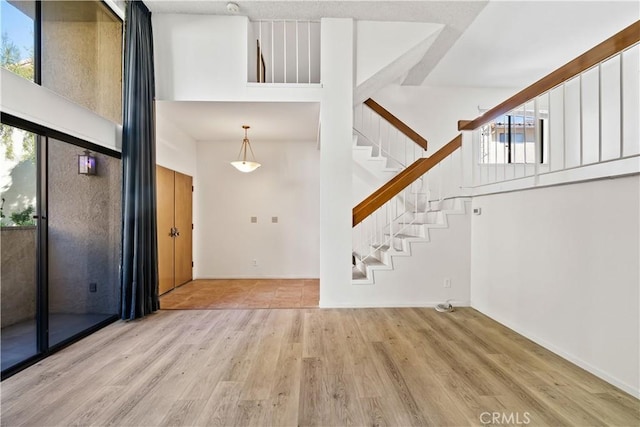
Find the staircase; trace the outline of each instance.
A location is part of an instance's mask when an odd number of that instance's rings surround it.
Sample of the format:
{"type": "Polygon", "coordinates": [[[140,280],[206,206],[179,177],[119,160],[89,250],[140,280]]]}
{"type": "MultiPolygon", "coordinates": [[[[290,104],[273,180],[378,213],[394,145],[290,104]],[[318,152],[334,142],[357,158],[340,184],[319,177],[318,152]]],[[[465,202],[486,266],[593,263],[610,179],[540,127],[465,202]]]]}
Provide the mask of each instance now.
{"type": "Polygon", "coordinates": [[[401,171],[405,166],[384,155],[382,150],[374,143],[358,130],[354,129],[353,144],[352,148],[354,165],[353,186],[353,196],[354,204],[366,198],[367,196],[390,180],[401,171]]]}
{"type": "Polygon", "coordinates": [[[354,128],[353,135],[353,158],[354,162],[370,173],[377,179],[386,182],[394,176],[404,168],[403,164],[391,157],[376,145],[363,134],[354,128]]]}
{"type": "Polygon", "coordinates": [[[460,155],[461,137],[456,138],[428,158],[423,157],[426,151],[427,141],[372,100],[368,100],[361,106],[357,107],[354,116],[353,158],[355,163],[353,184],[355,201],[361,201],[354,209],[353,247],[352,258],[352,284],[375,284],[375,271],[390,271],[395,269],[394,257],[411,257],[413,244],[429,244],[432,230],[449,228],[451,215],[464,215],[468,213],[467,198],[461,197],[460,182],[451,179],[451,167],[445,170],[444,164],[454,162],[453,158],[460,155]]]}
{"type": "Polygon", "coordinates": [[[394,221],[397,232],[391,237],[388,227],[384,233],[384,243],[375,241],[369,245],[367,255],[362,255],[354,250],[353,256],[356,262],[352,269],[352,284],[375,284],[375,270],[394,270],[394,257],[412,257],[412,245],[430,243],[430,233],[438,229],[448,229],[451,215],[467,215],[469,211],[468,206],[470,199],[461,197],[438,201],[431,201],[425,209],[421,210],[404,212],[401,217],[394,221]]]}

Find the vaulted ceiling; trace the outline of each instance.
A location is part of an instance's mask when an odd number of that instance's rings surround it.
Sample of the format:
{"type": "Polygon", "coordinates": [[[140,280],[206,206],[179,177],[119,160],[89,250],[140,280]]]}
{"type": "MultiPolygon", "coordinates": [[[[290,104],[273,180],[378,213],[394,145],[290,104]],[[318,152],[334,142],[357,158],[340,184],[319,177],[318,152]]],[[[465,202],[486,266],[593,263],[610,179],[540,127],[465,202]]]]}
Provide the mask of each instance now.
{"type": "MultiPolygon", "coordinates": [[[[640,1],[484,1],[306,1],[236,1],[240,8],[238,13],[253,19],[319,19],[323,17],[350,18],[357,20],[423,22],[444,24],[445,28],[420,63],[410,70],[403,81],[405,85],[434,85],[492,87],[523,87],[541,77],[640,18],[640,1]]],[[[147,0],[146,3],[153,13],[177,13],[230,15],[226,8],[227,1],[197,1],[147,0]]]]}
{"type": "MultiPolygon", "coordinates": [[[[407,72],[401,83],[405,85],[523,88],[537,80],[640,18],[640,2],[634,1],[357,1],[306,1],[236,1],[240,8],[239,13],[253,19],[319,19],[323,17],[352,18],[356,20],[424,22],[445,24],[445,28],[420,62],[407,72]]],[[[272,106],[268,104],[251,106],[244,110],[236,105],[170,105],[163,106],[172,118],[181,115],[191,124],[184,129],[198,140],[205,134],[219,140],[240,133],[236,128],[223,129],[225,121],[219,121],[216,133],[211,133],[212,116],[227,114],[222,111],[228,107],[229,113],[246,114],[253,111],[257,117],[265,116],[272,106]],[[193,118],[202,115],[201,124],[193,118]]],[[[230,15],[226,7],[227,1],[195,1],[145,0],[152,13],[174,13],[230,15]]],[[[317,130],[317,109],[297,110],[294,105],[290,111],[315,115],[316,126],[310,125],[303,136],[315,138],[317,130]]],[[[285,139],[293,135],[303,135],[302,131],[281,124],[278,138],[285,139]]],[[[271,123],[278,123],[277,115],[290,116],[286,111],[272,110],[271,123]]],[[[309,123],[309,118],[299,117],[299,123],[309,123]]],[[[264,137],[277,138],[275,130],[264,137]]]]}

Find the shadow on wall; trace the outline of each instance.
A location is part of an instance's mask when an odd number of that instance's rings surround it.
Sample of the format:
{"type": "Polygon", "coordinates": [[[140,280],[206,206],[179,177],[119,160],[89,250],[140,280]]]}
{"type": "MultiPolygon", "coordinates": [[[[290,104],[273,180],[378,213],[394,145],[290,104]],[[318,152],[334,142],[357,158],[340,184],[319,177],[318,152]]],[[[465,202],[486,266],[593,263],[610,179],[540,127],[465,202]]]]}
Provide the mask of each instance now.
{"type": "Polygon", "coordinates": [[[96,153],[97,175],[93,176],[79,175],[77,171],[77,156],[83,149],[50,138],[49,143],[48,219],[49,235],[49,301],[51,313],[93,313],[114,314],[118,312],[119,302],[119,271],[121,215],[121,171],[119,159],[96,153]]]}

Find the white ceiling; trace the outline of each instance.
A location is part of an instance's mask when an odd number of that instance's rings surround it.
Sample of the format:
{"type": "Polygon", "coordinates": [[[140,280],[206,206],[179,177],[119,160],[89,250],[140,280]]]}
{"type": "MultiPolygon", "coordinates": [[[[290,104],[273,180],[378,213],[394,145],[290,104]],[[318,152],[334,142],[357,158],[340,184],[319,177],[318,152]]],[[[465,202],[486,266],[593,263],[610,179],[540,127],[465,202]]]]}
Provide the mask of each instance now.
{"type": "MultiPolygon", "coordinates": [[[[238,15],[247,16],[252,20],[286,19],[319,20],[324,17],[339,18],[352,18],[358,20],[402,22],[419,22],[445,25],[444,29],[421,61],[409,73],[405,82],[411,84],[420,84],[453,44],[487,4],[488,0],[412,1],[385,0],[373,1],[337,1],[315,0],[293,1],[234,1],[240,8],[238,15]]],[[[232,15],[226,8],[227,1],[201,1],[145,0],[145,3],[153,13],[174,13],[232,15]]]]}
{"type": "Polygon", "coordinates": [[[253,103],[233,102],[181,102],[157,101],[157,115],[164,120],[169,120],[197,141],[241,141],[243,134],[242,124],[251,126],[248,133],[249,140],[276,141],[316,141],[317,137],[319,117],[319,103],[309,103],[257,102],[253,103]]]}
{"type": "MultiPolygon", "coordinates": [[[[373,1],[337,1],[315,0],[291,1],[241,1],[233,1],[240,6],[239,15],[248,16],[251,20],[262,19],[287,19],[318,20],[323,17],[340,18],[351,18],[359,20],[396,21],[429,22],[436,23],[457,22],[465,18],[472,11],[481,9],[486,4],[486,0],[454,1],[401,1],[397,0],[373,1]]],[[[145,3],[153,13],[177,13],[231,15],[226,8],[227,1],[220,1],[216,0],[206,1],[145,0],[145,3]]]]}
{"type": "Polygon", "coordinates": [[[640,18],[640,1],[491,1],[426,78],[424,84],[432,86],[459,86],[523,88],[543,77],[634,22],[640,18]]]}
{"type": "MultiPolygon", "coordinates": [[[[240,13],[254,19],[318,19],[322,17],[348,17],[364,20],[427,22],[445,24],[445,29],[421,62],[408,73],[404,84],[415,85],[524,88],[640,18],[640,1],[499,1],[391,1],[306,1],[238,1],[240,13]]],[[[266,140],[313,140],[317,138],[319,108],[318,104],[258,103],[159,102],[159,111],[195,139],[202,141],[239,140],[242,136],[241,124],[251,124],[250,138],[266,140]]],[[[145,0],[153,13],[228,14],[225,1],[193,1],[145,0]]]]}

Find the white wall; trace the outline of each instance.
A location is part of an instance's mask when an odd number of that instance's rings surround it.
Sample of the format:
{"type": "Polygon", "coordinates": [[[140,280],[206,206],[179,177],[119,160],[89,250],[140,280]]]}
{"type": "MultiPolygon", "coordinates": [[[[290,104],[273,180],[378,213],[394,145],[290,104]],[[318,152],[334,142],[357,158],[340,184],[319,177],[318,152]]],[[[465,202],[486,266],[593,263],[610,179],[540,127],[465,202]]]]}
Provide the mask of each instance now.
{"type": "Polygon", "coordinates": [[[354,103],[360,103],[388,84],[400,78],[421,61],[444,27],[442,24],[414,22],[398,22],[356,21],[356,92],[354,98],[354,103]]]}
{"type": "Polygon", "coordinates": [[[457,120],[470,120],[479,116],[478,105],[482,108],[492,108],[518,91],[514,89],[492,88],[445,87],[410,86],[401,86],[393,83],[375,94],[372,98],[377,102],[428,140],[428,155],[432,154],[460,133],[457,129],[457,120]]]}
{"type": "Polygon", "coordinates": [[[318,101],[320,97],[319,85],[279,87],[269,86],[248,82],[248,61],[249,55],[248,44],[248,18],[243,16],[192,15],[187,14],[153,14],[152,19],[154,33],[156,85],[157,100],[210,101],[318,101]]]}
{"type": "Polygon", "coordinates": [[[196,217],[194,236],[198,236],[195,246],[194,257],[194,278],[319,278],[319,187],[320,183],[319,158],[316,142],[251,141],[257,160],[263,165],[252,173],[246,174],[238,171],[228,163],[236,159],[240,146],[240,140],[225,142],[197,142],[197,158],[198,182],[195,187],[196,217]],[[251,216],[257,217],[257,223],[250,223],[251,216]],[[278,217],[278,223],[271,222],[273,216],[278,217]],[[258,262],[256,268],[251,264],[254,259],[258,262]]]}
{"type": "Polygon", "coordinates": [[[4,112],[93,143],[119,151],[121,147],[121,126],[108,120],[48,89],[27,80],[3,68],[0,71],[1,92],[0,101],[0,108],[4,112]]]}
{"type": "Polygon", "coordinates": [[[240,16],[227,16],[172,14],[153,14],[155,68],[157,85],[157,98],[164,100],[205,100],[229,94],[242,84],[247,85],[247,18],[240,16]]]}
{"type": "Polygon", "coordinates": [[[170,116],[165,111],[164,102],[156,102],[156,163],[167,168],[189,175],[195,178],[197,167],[196,160],[197,156],[196,149],[196,141],[187,134],[171,120],[170,116]]]}
{"type": "Polygon", "coordinates": [[[478,310],[630,393],[640,396],[640,311],[639,307],[640,267],[640,175],[628,177],[477,197],[473,200],[473,208],[482,208],[482,214],[472,218],[471,304],[478,310]]]}
{"type": "Polygon", "coordinates": [[[320,216],[320,307],[340,305],[350,299],[351,286],[352,220],[352,143],[354,68],[353,41],[354,25],[352,19],[321,19],[321,72],[323,87],[322,94],[321,115],[320,216]]]}

